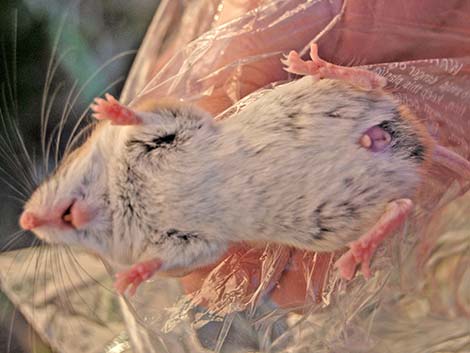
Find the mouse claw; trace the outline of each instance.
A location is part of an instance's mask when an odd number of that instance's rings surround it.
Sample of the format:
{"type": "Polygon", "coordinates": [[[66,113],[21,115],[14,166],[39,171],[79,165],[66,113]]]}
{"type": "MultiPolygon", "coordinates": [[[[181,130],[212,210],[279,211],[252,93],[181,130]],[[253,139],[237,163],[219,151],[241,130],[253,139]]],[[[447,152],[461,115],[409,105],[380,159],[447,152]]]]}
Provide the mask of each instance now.
{"type": "Polygon", "coordinates": [[[280,61],[285,65],[284,70],[291,73],[301,75],[315,75],[314,70],[309,67],[310,62],[305,61],[301,59],[300,55],[295,51],[290,51],[289,54],[285,55],[285,58],[280,61]]]}
{"type": "Polygon", "coordinates": [[[100,98],[98,97],[94,99],[94,103],[91,104],[90,107],[93,112],[93,117],[99,120],[110,120],[113,125],[136,125],[142,122],[140,118],[137,113],[132,110],[124,105],[120,104],[113,96],[106,92],[105,97],[107,99],[100,98]]]}
{"type": "Polygon", "coordinates": [[[287,67],[282,68],[286,71],[288,71],[289,61],[288,56],[289,55],[284,53],[283,52],[282,57],[280,60],[283,65],[287,67]]]}

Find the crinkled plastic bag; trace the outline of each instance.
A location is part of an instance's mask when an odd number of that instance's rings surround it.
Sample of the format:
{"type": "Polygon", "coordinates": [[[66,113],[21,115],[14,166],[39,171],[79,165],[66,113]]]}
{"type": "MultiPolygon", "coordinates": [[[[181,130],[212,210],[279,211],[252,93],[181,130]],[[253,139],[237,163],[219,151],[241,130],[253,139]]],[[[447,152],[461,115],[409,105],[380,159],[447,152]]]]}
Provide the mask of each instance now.
{"type": "MultiPolygon", "coordinates": [[[[339,279],[332,265],[338,254],[308,253],[273,245],[260,249],[242,248],[232,253],[202,279],[199,288],[182,291],[178,279],[155,277],[140,287],[137,295],[130,299],[122,298],[121,303],[135,352],[278,352],[470,352],[470,257],[470,209],[469,180],[458,180],[454,172],[445,166],[435,164],[420,189],[415,214],[404,229],[376,254],[373,265],[374,277],[366,282],[360,275],[348,283],[339,279]],[[291,290],[302,295],[287,306],[285,292],[291,290]],[[274,290],[276,286],[284,288],[284,292],[274,290]]],[[[321,56],[338,64],[358,64],[387,78],[389,90],[421,119],[437,141],[468,160],[470,156],[470,42],[469,8],[457,8],[451,24],[427,16],[427,9],[422,5],[422,21],[411,18],[407,10],[417,5],[403,1],[392,2],[377,1],[371,10],[364,1],[349,2],[320,0],[239,2],[202,0],[185,2],[163,1],[148,31],[120,99],[137,107],[144,106],[146,101],[170,96],[199,105],[214,114],[217,119],[226,119],[275,86],[290,79],[279,61],[281,54],[292,50],[305,51],[312,40],[318,42],[321,56]],[[233,6],[239,16],[221,25],[222,6],[233,6]],[[396,62],[382,63],[373,50],[379,44],[396,62]],[[244,82],[242,78],[254,74],[258,83],[244,82]],[[403,9],[392,16],[386,7],[403,9]],[[374,21],[363,20],[373,13],[374,21]],[[410,50],[419,44],[422,50],[410,50]]]]}

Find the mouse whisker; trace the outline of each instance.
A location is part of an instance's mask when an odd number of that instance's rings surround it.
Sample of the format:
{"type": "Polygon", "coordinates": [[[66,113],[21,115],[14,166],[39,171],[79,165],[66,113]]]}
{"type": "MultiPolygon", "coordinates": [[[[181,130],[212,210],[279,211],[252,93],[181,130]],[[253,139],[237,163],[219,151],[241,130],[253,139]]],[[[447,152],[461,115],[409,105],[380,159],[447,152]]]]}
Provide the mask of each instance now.
{"type": "Polygon", "coordinates": [[[27,234],[27,232],[22,230],[19,230],[3,237],[2,241],[4,241],[4,243],[0,248],[0,253],[7,251],[11,248],[13,249],[16,242],[21,240],[21,238],[27,234]]]}
{"type": "MultiPolygon", "coordinates": [[[[76,104],[78,99],[81,95],[87,86],[104,70],[113,63],[118,60],[127,56],[135,53],[135,51],[126,51],[116,55],[108,60],[97,69],[83,84],[77,92],[73,98],[71,102],[71,108],[76,104]]],[[[75,136],[81,125],[84,120],[88,115],[89,108],[87,107],[80,115],[73,127],[71,131],[70,135],[65,145],[64,152],[64,156],[70,153],[70,148],[73,144],[75,136]]],[[[116,80],[110,83],[102,92],[103,93],[123,81],[125,78],[121,77],[116,80]]],[[[69,113],[72,112],[70,108],[69,113]]]]}
{"type": "Polygon", "coordinates": [[[48,63],[41,102],[40,123],[41,121],[41,148],[43,159],[43,167],[47,175],[49,168],[49,162],[48,158],[46,139],[47,141],[47,129],[52,105],[48,101],[50,97],[50,91],[54,77],[63,59],[72,51],[69,47],[59,58],[57,54],[67,15],[64,15],[61,21],[52,45],[51,55],[48,63]]]}
{"type": "Polygon", "coordinates": [[[60,145],[63,131],[71,111],[72,107],[70,103],[71,98],[78,84],[78,80],[75,80],[72,86],[67,95],[65,102],[59,122],[58,126],[59,126],[56,138],[55,139],[55,147],[54,166],[58,165],[59,159],[59,155],[61,150],[60,145]]]}
{"type": "Polygon", "coordinates": [[[76,272],[81,275],[84,274],[96,284],[104,289],[109,292],[114,293],[113,289],[107,286],[106,286],[96,278],[84,267],[82,265],[73,252],[70,248],[71,247],[65,247],[66,250],[69,255],[69,258],[73,261],[72,264],[76,272]]]}
{"type": "Polygon", "coordinates": [[[12,180],[29,194],[34,189],[36,185],[34,181],[35,174],[31,158],[27,150],[22,136],[15,121],[4,111],[5,109],[0,107],[0,120],[4,133],[0,138],[0,155],[7,163],[15,173],[11,173],[3,171],[4,174],[9,176],[12,180]],[[12,174],[16,174],[16,172],[20,172],[23,178],[13,178],[12,174]],[[23,162],[20,158],[24,158],[23,162]]]}

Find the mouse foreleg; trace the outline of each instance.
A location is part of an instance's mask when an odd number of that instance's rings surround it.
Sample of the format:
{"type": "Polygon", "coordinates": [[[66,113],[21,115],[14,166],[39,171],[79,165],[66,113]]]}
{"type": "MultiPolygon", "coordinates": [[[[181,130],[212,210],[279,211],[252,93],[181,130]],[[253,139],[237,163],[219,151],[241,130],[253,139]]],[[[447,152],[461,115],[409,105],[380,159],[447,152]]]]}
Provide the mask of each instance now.
{"type": "Polygon", "coordinates": [[[369,70],[341,66],[330,63],[323,60],[318,56],[318,49],[317,44],[313,43],[310,50],[311,61],[303,61],[296,51],[291,51],[288,55],[285,60],[281,60],[286,67],[285,70],[292,73],[302,75],[310,75],[316,78],[321,79],[325,78],[341,80],[349,82],[364,89],[369,90],[384,87],[387,82],[385,78],[369,70]]]}
{"type": "Polygon", "coordinates": [[[93,115],[96,119],[101,120],[110,120],[113,125],[137,125],[142,123],[141,117],[135,112],[131,109],[120,103],[111,95],[107,93],[105,96],[106,99],[100,98],[95,98],[95,102],[90,107],[94,113],[93,115]]]}
{"type": "Polygon", "coordinates": [[[363,275],[367,278],[371,276],[370,267],[370,261],[377,248],[387,237],[391,235],[394,230],[404,223],[406,217],[412,209],[413,205],[412,201],[408,199],[401,199],[390,202],[388,205],[385,212],[371,230],[364,234],[357,240],[349,244],[349,250],[341,256],[335,264],[339,271],[340,276],[348,280],[353,278],[357,265],[361,264],[361,268],[363,275]]]}
{"type": "Polygon", "coordinates": [[[153,260],[145,261],[138,263],[134,265],[128,270],[120,272],[116,274],[116,280],[114,284],[115,289],[117,290],[119,294],[124,294],[129,288],[129,294],[134,295],[139,285],[146,280],[153,276],[154,273],[159,270],[163,263],[159,260],[155,259],[153,260]]]}
{"type": "Polygon", "coordinates": [[[140,284],[150,278],[158,272],[174,275],[184,273],[188,273],[196,269],[213,263],[222,256],[228,247],[228,243],[224,242],[210,241],[202,234],[198,232],[186,232],[171,228],[159,234],[153,241],[139,257],[145,259],[152,259],[137,262],[128,269],[120,272],[116,276],[116,280],[114,286],[119,293],[123,295],[126,291],[132,296],[140,284]]]}

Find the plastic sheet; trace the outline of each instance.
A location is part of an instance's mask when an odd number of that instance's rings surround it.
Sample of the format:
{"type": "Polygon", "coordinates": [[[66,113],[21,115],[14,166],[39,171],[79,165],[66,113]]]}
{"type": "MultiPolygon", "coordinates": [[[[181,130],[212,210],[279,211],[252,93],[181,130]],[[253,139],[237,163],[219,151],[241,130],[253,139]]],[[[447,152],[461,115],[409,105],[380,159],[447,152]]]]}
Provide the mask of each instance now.
{"type": "MultiPolygon", "coordinates": [[[[134,353],[171,352],[417,352],[469,352],[470,280],[470,195],[459,196],[470,186],[469,180],[459,180],[454,172],[442,165],[434,164],[420,188],[414,217],[373,258],[374,277],[367,281],[358,276],[349,282],[340,280],[332,265],[339,254],[305,252],[272,244],[256,249],[242,244],[232,249],[221,263],[188,277],[177,279],[154,277],[140,287],[136,297],[119,299],[134,353]]],[[[162,1],[136,59],[120,99],[138,108],[155,99],[170,96],[196,104],[212,113],[216,119],[227,119],[274,87],[294,78],[284,73],[279,58],[290,50],[305,51],[312,39],[319,43],[320,55],[327,60],[342,65],[361,65],[388,78],[387,89],[417,114],[437,141],[465,158],[470,160],[470,8],[465,2],[449,1],[445,4],[433,0],[426,3],[403,1],[278,0],[238,1],[193,0],[181,1],[162,1]]],[[[102,283],[81,282],[90,288],[72,284],[69,304],[74,303],[72,315],[66,305],[56,305],[42,312],[44,288],[37,288],[33,306],[27,301],[36,275],[34,267],[23,285],[19,276],[0,277],[2,286],[56,350],[66,352],[123,352],[129,350],[115,304],[103,275],[104,269],[93,266],[93,258],[79,254],[91,266],[86,270],[102,283]],[[79,345],[74,331],[76,316],[84,323],[94,345],[79,345]],[[86,306],[95,297],[105,298],[94,306],[86,306]]],[[[55,286],[53,278],[44,282],[44,287],[55,286]]]]}
{"type": "MultiPolygon", "coordinates": [[[[278,352],[465,352],[470,350],[468,318],[470,314],[469,262],[470,230],[470,195],[459,197],[469,186],[470,180],[458,180],[457,175],[443,165],[436,164],[431,167],[418,195],[416,211],[403,230],[375,256],[373,266],[374,276],[369,282],[358,276],[349,283],[340,280],[332,266],[338,254],[311,253],[270,245],[261,250],[242,246],[233,250],[218,266],[190,279],[167,279],[156,276],[139,288],[137,296],[121,301],[135,352],[278,352]]],[[[363,1],[344,3],[340,1],[204,1],[163,2],[148,32],[121,97],[135,107],[144,106],[146,101],[169,95],[199,105],[221,119],[228,118],[271,88],[289,79],[279,60],[283,52],[306,49],[311,40],[319,42],[320,55],[334,63],[361,65],[387,78],[389,91],[416,113],[437,141],[468,160],[470,156],[470,43],[469,8],[457,3],[444,5],[431,1],[428,6],[440,6],[450,22],[444,21],[427,7],[404,1],[376,1],[373,9],[363,1]],[[221,18],[224,6],[235,6],[237,18],[221,18]],[[180,34],[171,33],[176,27],[180,34]]]]}

